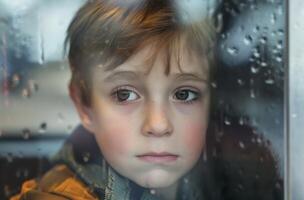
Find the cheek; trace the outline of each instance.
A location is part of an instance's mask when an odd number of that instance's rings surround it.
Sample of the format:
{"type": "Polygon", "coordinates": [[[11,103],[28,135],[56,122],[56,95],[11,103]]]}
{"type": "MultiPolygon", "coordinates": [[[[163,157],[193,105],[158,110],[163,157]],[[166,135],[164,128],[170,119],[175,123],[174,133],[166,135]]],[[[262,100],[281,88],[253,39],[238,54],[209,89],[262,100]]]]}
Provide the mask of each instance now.
{"type": "Polygon", "coordinates": [[[186,133],[183,139],[184,139],[184,144],[188,147],[189,151],[190,152],[194,154],[201,153],[203,147],[204,147],[206,131],[206,125],[205,125],[201,123],[193,123],[191,124],[185,128],[184,132],[186,133]]]}
{"type": "Polygon", "coordinates": [[[130,148],[132,145],[132,128],[130,124],[126,118],[127,117],[120,116],[116,116],[118,117],[114,117],[104,118],[99,121],[100,126],[98,126],[95,136],[96,137],[101,148],[103,153],[108,153],[113,155],[117,155],[126,154],[129,150],[130,152],[130,148]]]}

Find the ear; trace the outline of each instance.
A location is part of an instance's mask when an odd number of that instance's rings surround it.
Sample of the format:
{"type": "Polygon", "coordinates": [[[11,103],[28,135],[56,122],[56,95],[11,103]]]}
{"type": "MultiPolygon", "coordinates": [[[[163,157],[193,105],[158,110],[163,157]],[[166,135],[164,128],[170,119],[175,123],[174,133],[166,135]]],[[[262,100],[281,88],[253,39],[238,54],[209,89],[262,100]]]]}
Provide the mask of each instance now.
{"type": "Polygon", "coordinates": [[[94,127],[94,123],[92,109],[88,106],[84,105],[81,98],[81,93],[79,88],[74,85],[75,84],[70,83],[69,86],[69,94],[75,106],[79,116],[82,124],[89,132],[93,133],[95,132],[94,127]]]}

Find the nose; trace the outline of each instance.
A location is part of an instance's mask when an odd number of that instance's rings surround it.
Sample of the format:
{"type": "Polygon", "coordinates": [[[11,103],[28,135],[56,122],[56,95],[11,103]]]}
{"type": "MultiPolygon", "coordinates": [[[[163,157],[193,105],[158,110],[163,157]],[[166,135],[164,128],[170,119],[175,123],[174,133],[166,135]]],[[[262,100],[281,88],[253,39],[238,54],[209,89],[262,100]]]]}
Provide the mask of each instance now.
{"type": "Polygon", "coordinates": [[[165,106],[160,105],[156,103],[150,103],[148,107],[145,111],[145,119],[143,124],[142,131],[143,135],[147,136],[156,137],[169,136],[173,133],[173,128],[170,120],[168,116],[168,112],[166,111],[165,106]]]}

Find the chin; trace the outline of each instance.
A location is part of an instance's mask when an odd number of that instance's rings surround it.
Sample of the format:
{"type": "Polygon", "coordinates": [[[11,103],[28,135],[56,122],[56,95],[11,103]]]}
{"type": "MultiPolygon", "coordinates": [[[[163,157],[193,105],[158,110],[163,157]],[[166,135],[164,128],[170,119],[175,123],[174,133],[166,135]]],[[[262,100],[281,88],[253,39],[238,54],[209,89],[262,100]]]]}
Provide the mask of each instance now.
{"type": "Polygon", "coordinates": [[[145,188],[152,188],[156,189],[169,187],[170,186],[174,184],[179,180],[179,176],[174,175],[169,173],[147,173],[145,174],[137,180],[135,180],[136,183],[141,186],[145,188]]]}

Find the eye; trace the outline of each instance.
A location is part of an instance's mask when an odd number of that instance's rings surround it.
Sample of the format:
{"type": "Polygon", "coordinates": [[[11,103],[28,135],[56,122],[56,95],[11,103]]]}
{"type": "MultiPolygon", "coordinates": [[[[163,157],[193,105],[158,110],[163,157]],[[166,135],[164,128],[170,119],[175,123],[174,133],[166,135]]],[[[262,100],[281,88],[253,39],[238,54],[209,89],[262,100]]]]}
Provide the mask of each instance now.
{"type": "Polygon", "coordinates": [[[139,96],[136,92],[131,89],[121,88],[117,88],[119,89],[116,89],[114,93],[111,95],[114,96],[115,100],[121,103],[124,102],[129,101],[133,101],[139,98],[139,96]]]}
{"type": "Polygon", "coordinates": [[[181,89],[177,91],[176,91],[174,95],[174,98],[180,101],[187,102],[185,103],[190,103],[196,100],[198,100],[199,96],[200,96],[198,92],[188,89],[181,89]]]}

